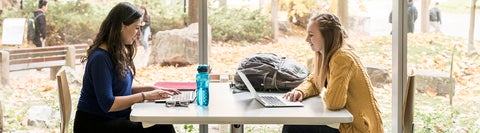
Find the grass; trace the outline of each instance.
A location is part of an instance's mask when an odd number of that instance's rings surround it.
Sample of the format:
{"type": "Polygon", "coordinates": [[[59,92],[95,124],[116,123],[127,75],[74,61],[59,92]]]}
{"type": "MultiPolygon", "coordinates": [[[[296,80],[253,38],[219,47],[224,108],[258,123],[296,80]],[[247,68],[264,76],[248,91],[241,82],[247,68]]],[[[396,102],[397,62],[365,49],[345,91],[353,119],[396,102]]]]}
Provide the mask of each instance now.
{"type": "MultiPolygon", "coordinates": [[[[442,96],[432,96],[422,93],[416,92],[415,97],[414,112],[415,132],[427,133],[434,132],[479,132],[480,119],[478,119],[479,97],[478,76],[479,56],[477,55],[469,56],[464,53],[465,43],[463,39],[455,37],[445,36],[441,34],[420,34],[416,35],[408,34],[407,59],[409,69],[434,69],[449,73],[452,51],[454,52],[453,73],[456,79],[455,88],[456,93],[453,99],[453,105],[449,105],[449,98],[442,96]]],[[[376,38],[367,38],[351,41],[356,50],[363,59],[363,61],[383,65],[386,69],[391,69],[391,53],[392,49],[391,42],[391,37],[378,37],[376,38]]],[[[391,132],[392,105],[391,83],[383,88],[375,88],[375,95],[380,106],[384,123],[385,132],[391,132]]],[[[477,47],[480,42],[476,41],[477,47]]]]}
{"type": "Polygon", "coordinates": [[[446,132],[450,133],[467,132],[479,132],[480,129],[476,121],[478,121],[478,112],[472,110],[478,110],[480,106],[479,105],[478,101],[469,102],[465,103],[461,102],[457,102],[450,106],[448,98],[444,97],[432,97],[424,94],[420,94],[416,93],[415,96],[415,126],[416,132],[446,132]],[[420,106],[422,105],[429,105],[427,106],[420,106]]]}

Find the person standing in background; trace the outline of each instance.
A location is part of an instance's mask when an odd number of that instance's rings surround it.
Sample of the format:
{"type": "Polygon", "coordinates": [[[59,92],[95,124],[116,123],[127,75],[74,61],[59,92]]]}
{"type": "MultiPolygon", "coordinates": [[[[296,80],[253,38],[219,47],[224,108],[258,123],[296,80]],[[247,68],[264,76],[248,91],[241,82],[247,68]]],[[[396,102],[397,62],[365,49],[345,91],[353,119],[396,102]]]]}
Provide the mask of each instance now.
{"type": "Polygon", "coordinates": [[[149,52],[148,50],[149,46],[149,38],[151,34],[150,26],[151,22],[150,19],[150,15],[147,10],[145,6],[141,6],[140,9],[143,15],[142,18],[143,18],[142,23],[141,33],[141,37],[140,39],[143,46],[146,54],[150,53],[149,52]]]}
{"type": "MultiPolygon", "coordinates": [[[[408,4],[407,13],[408,13],[407,16],[407,27],[408,25],[407,33],[414,33],[414,29],[415,23],[418,17],[418,13],[417,9],[413,4],[412,0],[408,0],[407,6],[408,4]]],[[[389,23],[392,23],[392,12],[390,12],[389,17],[389,23]]],[[[389,33],[392,34],[392,32],[389,33]]]]}
{"type": "Polygon", "coordinates": [[[407,19],[408,23],[407,21],[408,28],[407,33],[414,33],[414,29],[415,23],[418,17],[418,13],[417,9],[414,5],[412,1],[413,0],[408,0],[408,6],[407,10],[408,14],[407,19]]]}
{"type": "Polygon", "coordinates": [[[433,32],[440,33],[441,31],[441,12],[439,8],[439,2],[435,2],[434,7],[430,9],[429,13],[430,27],[432,28],[431,31],[433,32]]]}
{"type": "Polygon", "coordinates": [[[49,2],[46,0],[39,0],[38,7],[38,9],[33,12],[34,16],[39,16],[37,17],[36,17],[34,25],[35,25],[35,35],[33,41],[36,47],[45,47],[46,33],[46,18],[45,14],[48,8],[47,3],[49,2]]]}

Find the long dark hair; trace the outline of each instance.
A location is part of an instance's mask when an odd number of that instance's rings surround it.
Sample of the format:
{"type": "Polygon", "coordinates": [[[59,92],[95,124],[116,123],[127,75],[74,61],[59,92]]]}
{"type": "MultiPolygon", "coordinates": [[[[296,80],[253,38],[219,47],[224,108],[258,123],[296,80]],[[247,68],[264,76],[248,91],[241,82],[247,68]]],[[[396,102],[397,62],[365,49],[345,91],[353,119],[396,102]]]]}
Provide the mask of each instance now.
{"type": "Polygon", "coordinates": [[[87,56],[82,58],[82,63],[86,61],[91,54],[102,44],[105,43],[107,46],[107,50],[114,65],[115,71],[121,79],[125,78],[128,72],[127,70],[130,69],[133,71],[133,77],[136,73],[135,66],[133,62],[133,58],[136,53],[135,41],[130,45],[124,45],[127,43],[125,39],[124,41],[121,33],[122,25],[130,25],[138,20],[143,14],[134,6],[130,3],[126,2],[122,2],[113,7],[112,9],[102,23],[98,33],[92,45],[88,48],[87,52],[87,56]]]}

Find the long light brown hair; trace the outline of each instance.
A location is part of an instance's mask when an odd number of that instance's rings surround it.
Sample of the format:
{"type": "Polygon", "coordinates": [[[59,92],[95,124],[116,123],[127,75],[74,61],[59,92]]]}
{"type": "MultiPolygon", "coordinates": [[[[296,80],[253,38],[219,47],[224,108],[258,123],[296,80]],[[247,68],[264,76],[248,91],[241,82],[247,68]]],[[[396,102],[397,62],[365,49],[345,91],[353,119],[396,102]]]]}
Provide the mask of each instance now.
{"type": "Polygon", "coordinates": [[[327,78],[327,75],[330,70],[329,65],[331,58],[335,52],[341,48],[345,45],[345,40],[347,37],[347,35],[341,24],[339,20],[335,15],[331,14],[320,14],[313,16],[310,20],[311,24],[317,25],[319,31],[320,31],[321,35],[324,39],[324,44],[323,48],[321,52],[315,52],[314,68],[313,73],[315,84],[318,88],[322,88],[325,86],[325,82],[327,78]]]}

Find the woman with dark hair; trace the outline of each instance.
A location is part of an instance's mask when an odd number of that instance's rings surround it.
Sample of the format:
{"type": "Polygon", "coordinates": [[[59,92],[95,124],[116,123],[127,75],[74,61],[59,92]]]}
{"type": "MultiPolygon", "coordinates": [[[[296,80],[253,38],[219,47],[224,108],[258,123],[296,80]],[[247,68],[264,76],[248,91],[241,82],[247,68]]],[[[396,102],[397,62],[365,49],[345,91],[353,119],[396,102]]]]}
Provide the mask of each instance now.
{"type": "Polygon", "coordinates": [[[121,2],[112,9],[102,23],[98,33],[93,43],[87,50],[87,56],[82,59],[83,62],[87,61],[83,78],[83,83],[74,122],[74,132],[113,132],[118,133],[123,132],[134,133],[149,132],[175,132],[173,125],[155,125],[148,128],[143,128],[142,123],[129,121],[129,117],[131,112],[131,107],[134,103],[141,102],[145,100],[152,100],[169,98],[174,93],[180,93],[175,89],[170,89],[160,88],[153,86],[132,86],[132,82],[136,72],[133,60],[136,53],[135,40],[139,33],[141,22],[142,13],[130,3],[126,2],[121,2]]]}
{"type": "Polygon", "coordinates": [[[311,48],[315,53],[314,68],[313,72],[304,82],[294,89],[283,96],[292,101],[301,101],[306,98],[320,95],[323,91],[323,98],[326,108],[330,110],[335,110],[346,109],[352,114],[354,119],[352,123],[341,123],[339,128],[322,125],[284,125],[282,132],[285,133],[321,132],[334,133],[338,132],[347,133],[383,133],[383,125],[379,108],[373,93],[372,85],[365,68],[361,62],[359,57],[350,49],[345,45],[346,33],[339,20],[334,14],[320,14],[312,17],[307,26],[307,36],[305,41],[309,43],[311,48]]]}

